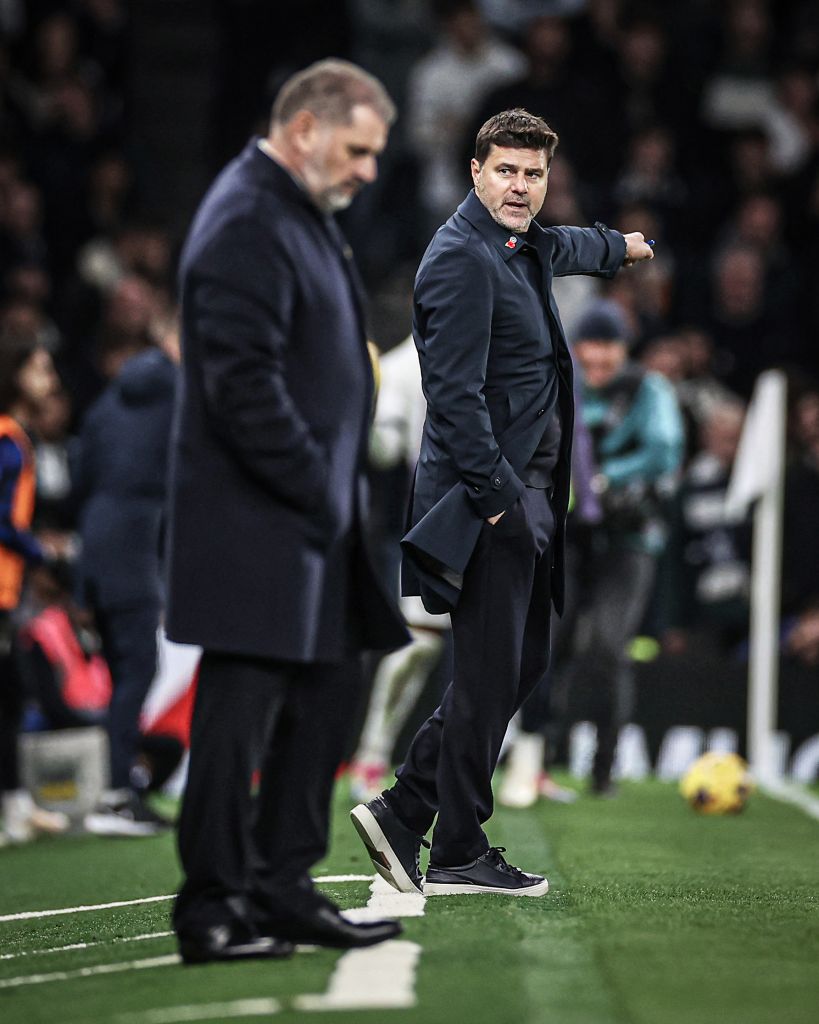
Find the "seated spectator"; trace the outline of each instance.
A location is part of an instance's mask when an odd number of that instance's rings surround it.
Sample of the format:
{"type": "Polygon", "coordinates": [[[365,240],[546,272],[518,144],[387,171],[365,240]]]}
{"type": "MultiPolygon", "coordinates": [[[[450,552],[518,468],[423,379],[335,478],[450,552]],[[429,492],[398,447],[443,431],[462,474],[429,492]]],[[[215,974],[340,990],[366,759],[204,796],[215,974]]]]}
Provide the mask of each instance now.
{"type": "Polygon", "coordinates": [[[722,252],[714,264],[713,279],[713,296],[707,327],[713,339],[723,382],[743,397],[749,397],[756,377],[763,370],[786,362],[800,351],[801,341],[790,310],[777,309],[775,315],[766,302],[765,267],[762,257],[756,248],[745,245],[730,247],[722,252]]]}
{"type": "MultiPolygon", "coordinates": [[[[88,627],[66,590],[53,575],[44,574],[36,580],[34,599],[39,608],[21,630],[19,641],[19,661],[26,688],[27,708],[25,727],[27,731],[50,730],[105,725],[112,694],[110,670],[99,650],[99,638],[88,627]]],[[[192,685],[148,725],[142,724],[138,738],[136,758],[131,768],[131,785],[142,794],[158,791],[176,770],[188,745],[192,690],[192,685]]]]}
{"type": "Polygon", "coordinates": [[[422,179],[421,196],[429,224],[436,225],[451,215],[463,197],[465,182],[459,163],[459,155],[478,107],[488,90],[523,73],[525,64],[521,54],[488,31],[474,0],[438,0],[435,8],[441,24],[440,43],[415,65],[411,73],[408,86],[407,129],[420,161],[422,179]]]}
{"type": "Polygon", "coordinates": [[[744,419],[744,407],[738,400],[727,400],[713,405],[699,432],[700,447],[687,468],[673,502],[669,543],[662,562],[660,596],[665,624],[662,641],[668,653],[679,653],[687,647],[690,635],[705,632],[723,649],[734,645],[748,633],[750,569],[750,532],[748,523],[738,523],[727,515],[724,504],[744,419]]]}

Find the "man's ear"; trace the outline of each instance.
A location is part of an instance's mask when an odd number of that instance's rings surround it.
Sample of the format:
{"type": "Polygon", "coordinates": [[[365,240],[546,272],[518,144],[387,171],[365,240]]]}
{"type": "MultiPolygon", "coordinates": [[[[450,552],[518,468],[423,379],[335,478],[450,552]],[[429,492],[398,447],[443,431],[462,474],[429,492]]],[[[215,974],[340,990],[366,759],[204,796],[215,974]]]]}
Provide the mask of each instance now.
{"type": "Polygon", "coordinates": [[[481,169],[481,165],[476,158],[472,158],[470,164],[471,173],[474,186],[477,186],[481,169]]]}
{"type": "Polygon", "coordinates": [[[301,153],[305,153],[311,150],[318,126],[318,120],[310,110],[300,110],[294,115],[286,126],[292,145],[301,153]]]}

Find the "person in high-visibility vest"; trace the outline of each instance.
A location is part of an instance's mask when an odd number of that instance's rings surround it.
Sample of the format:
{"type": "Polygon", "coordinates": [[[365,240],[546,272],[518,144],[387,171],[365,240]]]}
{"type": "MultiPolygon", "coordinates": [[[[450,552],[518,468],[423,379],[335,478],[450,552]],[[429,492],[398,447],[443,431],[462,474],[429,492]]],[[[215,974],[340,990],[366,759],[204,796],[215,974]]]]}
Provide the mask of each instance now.
{"type": "Polygon", "coordinates": [[[20,783],[17,753],[17,736],[22,710],[22,688],[16,664],[14,613],[20,601],[26,568],[42,564],[48,553],[30,532],[36,489],[33,450],[26,426],[39,403],[59,385],[50,354],[30,338],[0,337],[0,794],[2,809],[0,844],[28,841],[39,832],[62,832],[69,826],[66,816],[38,808],[20,783]]]}

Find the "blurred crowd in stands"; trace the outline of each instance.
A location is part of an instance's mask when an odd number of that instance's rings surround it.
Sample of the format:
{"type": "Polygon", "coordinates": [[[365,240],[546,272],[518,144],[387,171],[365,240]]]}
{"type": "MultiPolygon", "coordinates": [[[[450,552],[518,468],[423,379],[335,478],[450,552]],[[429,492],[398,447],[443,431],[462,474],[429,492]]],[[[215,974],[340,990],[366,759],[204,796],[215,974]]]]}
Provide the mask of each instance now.
{"type": "MultiPolygon", "coordinates": [[[[476,130],[491,113],[519,105],[543,117],[561,136],[540,221],[545,225],[604,223],[656,239],[656,258],[638,277],[622,271],[612,282],[570,277],[555,290],[569,339],[595,301],[616,303],[633,364],[665,378],[679,410],[684,433],[674,483],[652,508],[662,526],[653,592],[640,628],[655,635],[667,655],[683,656],[693,637],[703,635],[718,655],[737,649],[748,633],[749,524],[726,521],[722,504],[747,402],[761,370],[783,367],[790,383],[782,609],[784,656],[819,672],[819,103],[819,6],[806,0],[350,0],[345,4],[307,0],[288,14],[279,3],[218,3],[225,59],[213,70],[215,105],[209,112],[214,154],[227,160],[264,121],[278,83],[299,66],[328,54],[354,59],[384,81],[401,111],[376,184],[342,219],[372,294],[372,338],[385,351],[408,334],[412,274],[432,232],[455,208],[469,188],[468,163],[476,130]]],[[[148,177],[131,116],[129,7],[127,0],[1,0],[0,5],[0,339],[4,348],[46,353],[55,370],[44,393],[11,396],[35,453],[37,492],[27,561],[39,567],[14,606],[3,609],[17,636],[48,606],[63,607],[82,646],[110,620],[111,608],[148,608],[148,620],[160,617],[158,575],[144,591],[108,601],[77,588],[93,549],[96,572],[104,545],[95,543],[131,501],[162,508],[161,474],[132,466],[138,485],[128,488],[128,459],[151,459],[164,449],[175,346],[174,265],[180,242],[146,203],[148,177]],[[119,489],[89,537],[89,491],[78,474],[90,462],[119,489]],[[150,432],[121,421],[100,436],[100,403],[112,404],[112,387],[122,402],[141,401],[150,432]],[[126,464],[102,467],[114,446],[126,464]]],[[[386,572],[393,573],[412,455],[389,463],[376,457],[373,472],[378,538],[386,572]]],[[[103,574],[113,580],[131,574],[133,563],[113,557],[103,574]]],[[[144,542],[157,543],[162,529],[153,518],[144,542]]],[[[585,530],[603,529],[606,504],[585,530]]],[[[17,551],[4,522],[0,545],[17,551]]],[[[5,629],[2,668],[12,672],[5,629]]],[[[0,514],[12,515],[7,493],[0,514]]]]}

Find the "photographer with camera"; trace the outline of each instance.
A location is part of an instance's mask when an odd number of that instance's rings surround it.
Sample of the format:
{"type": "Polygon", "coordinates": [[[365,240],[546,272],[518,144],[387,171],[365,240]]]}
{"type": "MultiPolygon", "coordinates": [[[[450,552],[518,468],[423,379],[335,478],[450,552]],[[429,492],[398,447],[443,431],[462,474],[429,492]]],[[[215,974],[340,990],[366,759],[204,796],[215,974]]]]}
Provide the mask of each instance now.
{"type": "Polygon", "coordinates": [[[591,305],[578,324],[573,352],[582,383],[584,422],[591,436],[597,469],[591,484],[600,501],[604,517],[588,539],[585,589],[580,599],[585,605],[584,625],[568,675],[591,692],[597,733],[597,746],[592,773],[592,790],[603,795],[611,792],[611,772],[619,728],[630,718],[633,700],[633,684],[626,659],[626,646],[640,626],[653,589],[657,559],[667,539],[663,499],[671,494],[684,449],[684,427],[673,389],[663,376],[646,371],[630,360],[628,348],[630,332],[621,310],[614,302],[598,301],[591,305]]]}

